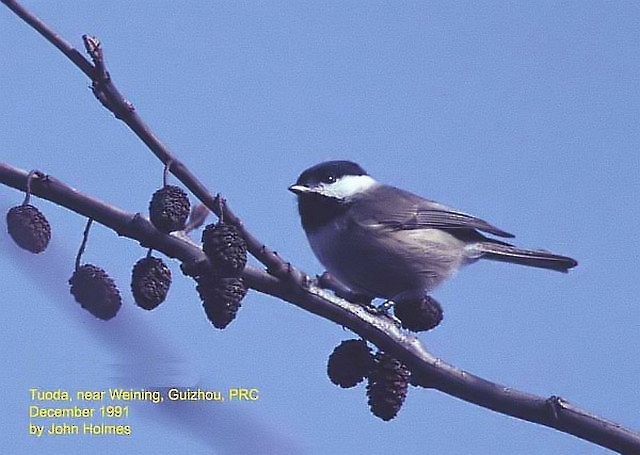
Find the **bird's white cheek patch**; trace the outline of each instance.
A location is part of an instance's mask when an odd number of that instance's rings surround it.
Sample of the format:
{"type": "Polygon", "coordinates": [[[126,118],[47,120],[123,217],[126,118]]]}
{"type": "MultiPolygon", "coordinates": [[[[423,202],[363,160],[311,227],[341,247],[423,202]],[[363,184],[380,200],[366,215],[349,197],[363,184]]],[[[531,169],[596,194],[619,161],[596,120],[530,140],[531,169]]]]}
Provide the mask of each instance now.
{"type": "Polygon", "coordinates": [[[345,176],[333,183],[324,187],[322,193],[327,196],[342,199],[358,194],[365,191],[374,186],[377,182],[371,177],[367,175],[354,176],[350,175],[351,176],[345,176]]]}

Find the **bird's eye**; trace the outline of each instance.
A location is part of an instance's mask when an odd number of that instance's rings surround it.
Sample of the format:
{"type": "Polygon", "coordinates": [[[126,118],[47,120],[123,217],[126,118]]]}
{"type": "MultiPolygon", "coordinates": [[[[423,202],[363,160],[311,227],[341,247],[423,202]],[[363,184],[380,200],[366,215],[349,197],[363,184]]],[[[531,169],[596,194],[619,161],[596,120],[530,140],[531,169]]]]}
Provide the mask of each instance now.
{"type": "Polygon", "coordinates": [[[324,180],[327,183],[334,183],[337,179],[335,175],[327,175],[324,180]]]}

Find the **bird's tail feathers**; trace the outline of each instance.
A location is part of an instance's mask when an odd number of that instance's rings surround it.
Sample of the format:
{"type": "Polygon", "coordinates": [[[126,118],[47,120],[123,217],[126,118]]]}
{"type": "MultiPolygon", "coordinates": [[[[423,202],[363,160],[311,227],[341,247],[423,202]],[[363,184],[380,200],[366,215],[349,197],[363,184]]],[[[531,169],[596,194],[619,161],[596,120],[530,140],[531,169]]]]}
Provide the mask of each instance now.
{"type": "Polygon", "coordinates": [[[532,250],[522,249],[509,245],[491,242],[481,242],[474,245],[474,249],[478,252],[480,257],[492,260],[517,264],[534,267],[559,271],[565,273],[570,269],[577,266],[577,261],[569,257],[559,255],[543,250],[532,250]]]}

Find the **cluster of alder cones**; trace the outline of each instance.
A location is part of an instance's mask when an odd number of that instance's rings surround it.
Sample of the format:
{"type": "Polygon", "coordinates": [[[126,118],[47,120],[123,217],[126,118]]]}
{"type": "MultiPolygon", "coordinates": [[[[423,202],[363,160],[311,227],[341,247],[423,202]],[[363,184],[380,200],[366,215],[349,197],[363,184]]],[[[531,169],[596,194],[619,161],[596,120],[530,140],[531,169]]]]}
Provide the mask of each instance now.
{"type": "MultiPolygon", "coordinates": [[[[205,227],[202,237],[204,250],[214,268],[200,271],[193,277],[197,283],[196,288],[200,296],[207,317],[216,328],[225,328],[235,317],[247,290],[240,275],[247,261],[246,243],[234,225],[219,222],[205,227]]],[[[69,281],[71,294],[82,307],[99,319],[108,320],[116,315],[122,304],[120,292],[114,281],[104,269],[92,264],[78,265],[69,281]]],[[[132,270],[131,289],[136,304],[146,310],[153,310],[165,300],[170,287],[172,278],[170,270],[161,258],[151,256],[151,250],[148,255],[137,261],[132,270]]],[[[51,227],[44,215],[34,206],[25,202],[10,209],[7,214],[8,232],[18,246],[35,254],[43,252],[48,246],[51,236],[51,227]]],[[[168,233],[184,229],[190,213],[190,203],[187,195],[179,186],[165,185],[153,194],[149,207],[150,220],[159,231],[168,233]]]]}
{"type": "MultiPolygon", "coordinates": [[[[216,328],[223,329],[234,320],[247,291],[241,276],[247,261],[247,245],[235,225],[220,222],[206,226],[202,234],[202,247],[212,267],[185,273],[193,277],[207,317],[216,328]]],[[[395,418],[405,399],[409,383],[415,383],[407,367],[396,359],[382,352],[373,355],[365,340],[348,340],[341,343],[329,357],[327,372],[332,383],[344,388],[354,387],[366,378],[368,402],[373,414],[386,421],[395,418]]],[[[71,294],[82,307],[99,319],[108,320],[116,315],[122,304],[120,292],[113,279],[101,268],[92,264],[79,264],[88,231],[88,227],[73,274],[69,281],[71,294]]],[[[146,310],[153,310],[165,300],[171,284],[171,271],[161,258],[151,256],[151,249],[148,255],[137,261],[132,270],[131,289],[136,304],[146,310]]],[[[28,195],[23,204],[11,208],[7,214],[8,233],[20,247],[36,254],[43,252],[47,247],[51,238],[51,227],[44,215],[34,206],[28,203],[28,195]]],[[[187,194],[177,186],[165,185],[154,193],[149,205],[150,220],[157,229],[165,233],[184,230],[190,213],[190,204],[187,194]]],[[[414,331],[430,330],[442,321],[442,310],[438,302],[429,297],[419,300],[396,301],[393,312],[404,328],[414,331]]]]}
{"type": "MultiPolygon", "coordinates": [[[[343,388],[353,388],[367,378],[366,392],[370,409],[373,414],[383,420],[388,421],[394,418],[402,407],[406,397],[409,384],[425,387],[430,386],[412,375],[407,367],[397,359],[381,351],[373,354],[366,340],[345,340],[336,347],[329,357],[327,368],[327,374],[333,383],[343,388]]],[[[404,328],[414,331],[423,331],[430,330],[440,323],[443,315],[441,307],[437,301],[428,296],[422,299],[397,302],[394,307],[394,313],[404,328]]]]}

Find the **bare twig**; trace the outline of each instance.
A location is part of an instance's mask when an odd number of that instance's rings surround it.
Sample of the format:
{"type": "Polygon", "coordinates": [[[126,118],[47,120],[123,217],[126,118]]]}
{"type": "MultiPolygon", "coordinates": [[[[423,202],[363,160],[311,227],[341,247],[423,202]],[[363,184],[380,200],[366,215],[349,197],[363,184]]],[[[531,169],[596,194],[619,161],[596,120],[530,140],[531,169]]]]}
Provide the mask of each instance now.
{"type": "Polygon", "coordinates": [[[36,16],[16,1],[10,0],[1,0],[5,5],[46,39],[57,48],[66,56],[88,77],[92,78],[94,69],[90,63],[86,60],[84,56],[36,16]]]}
{"type": "Polygon", "coordinates": [[[349,301],[366,305],[370,305],[372,300],[371,297],[355,292],[336,279],[329,272],[325,272],[317,278],[316,282],[319,287],[330,290],[340,297],[349,301]]]}
{"type": "MultiPolygon", "coordinates": [[[[584,411],[555,396],[547,399],[511,389],[472,375],[447,364],[426,351],[417,338],[402,331],[389,319],[371,313],[360,305],[349,302],[308,283],[306,276],[263,244],[246,229],[241,221],[226,204],[220,204],[220,195],[214,197],[208,190],[166,147],[136,113],[132,105],[116,89],[104,63],[104,55],[98,39],[84,35],[83,39],[93,64],[17,2],[12,0],[0,0],[59,49],[92,80],[92,90],[102,104],[127,124],[162,162],[169,165],[173,174],[199,199],[212,211],[240,229],[251,253],[267,267],[268,273],[248,265],[242,273],[247,285],[256,290],[279,298],[348,328],[406,364],[417,376],[428,379],[427,383],[438,390],[487,408],[522,419],[548,426],[620,452],[629,453],[640,453],[640,436],[618,425],[584,411]]],[[[130,214],[94,198],[81,194],[59,181],[50,177],[33,182],[33,193],[83,215],[92,218],[122,235],[139,241],[142,246],[155,249],[184,263],[207,262],[207,258],[197,246],[179,238],[161,233],[147,220],[138,214],[130,214]]],[[[25,192],[27,183],[27,173],[0,162],[0,182],[25,192]]]]}
{"type": "Polygon", "coordinates": [[[81,258],[86,248],[88,240],[90,230],[93,222],[93,218],[88,218],[87,223],[83,232],[83,238],[76,257],[75,262],[75,270],[77,271],[80,267],[81,258]]]}
{"type": "Polygon", "coordinates": [[[172,163],[172,160],[166,161],[163,173],[163,187],[166,187],[168,184],[168,176],[170,172],[170,168],[172,163]]]}
{"type": "MultiPolygon", "coordinates": [[[[133,105],[123,97],[113,83],[104,63],[104,53],[98,39],[87,35],[82,36],[85,46],[93,61],[93,65],[76,50],[33,14],[14,0],[2,0],[7,6],[59,49],[80,69],[91,79],[93,92],[99,101],[118,118],[126,123],[157,157],[164,164],[171,162],[171,172],[202,202],[214,213],[219,216],[222,214],[216,199],[191,171],[164,145],[145,122],[138,116],[133,105]]],[[[241,219],[235,215],[229,205],[224,204],[224,215],[225,222],[236,225],[245,239],[249,252],[266,266],[267,270],[276,276],[300,284],[305,280],[303,274],[286,262],[260,241],[245,228],[241,219]]]]}
{"type": "Polygon", "coordinates": [[[31,190],[31,182],[32,182],[34,178],[38,178],[42,177],[42,174],[35,170],[33,170],[28,174],[25,195],[22,205],[27,205],[29,204],[32,191],[31,190]]]}

